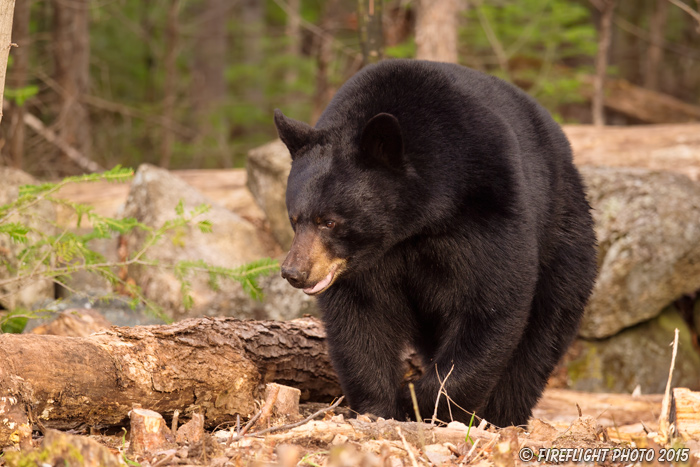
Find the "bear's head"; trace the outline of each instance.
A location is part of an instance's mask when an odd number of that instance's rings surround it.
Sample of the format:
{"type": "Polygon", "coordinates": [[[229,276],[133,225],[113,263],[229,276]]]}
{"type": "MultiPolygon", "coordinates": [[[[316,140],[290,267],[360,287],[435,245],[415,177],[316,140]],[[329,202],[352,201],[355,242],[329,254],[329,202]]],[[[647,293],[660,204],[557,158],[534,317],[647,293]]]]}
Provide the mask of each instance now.
{"type": "Polygon", "coordinates": [[[319,294],[331,287],[340,276],[349,276],[375,264],[389,248],[405,237],[405,226],[410,223],[411,209],[410,194],[407,201],[406,191],[410,190],[411,170],[404,154],[404,138],[397,118],[387,113],[377,114],[355,130],[349,125],[330,128],[316,128],[284,116],[281,111],[275,110],[275,123],[280,137],[291,153],[292,165],[287,187],[286,202],[289,216],[295,235],[291,248],[281,268],[282,275],[293,286],[311,295],[319,294]]]}

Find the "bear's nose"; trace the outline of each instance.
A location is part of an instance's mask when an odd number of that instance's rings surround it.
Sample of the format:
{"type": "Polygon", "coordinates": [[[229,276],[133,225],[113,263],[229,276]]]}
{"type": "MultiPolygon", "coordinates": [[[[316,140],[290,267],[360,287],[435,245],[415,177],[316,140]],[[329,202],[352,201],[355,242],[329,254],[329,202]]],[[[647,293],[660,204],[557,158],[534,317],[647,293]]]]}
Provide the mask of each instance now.
{"type": "Polygon", "coordinates": [[[288,267],[282,266],[281,270],[281,274],[283,278],[287,280],[294,287],[299,288],[303,287],[306,282],[308,278],[308,271],[301,271],[294,267],[288,267]]]}

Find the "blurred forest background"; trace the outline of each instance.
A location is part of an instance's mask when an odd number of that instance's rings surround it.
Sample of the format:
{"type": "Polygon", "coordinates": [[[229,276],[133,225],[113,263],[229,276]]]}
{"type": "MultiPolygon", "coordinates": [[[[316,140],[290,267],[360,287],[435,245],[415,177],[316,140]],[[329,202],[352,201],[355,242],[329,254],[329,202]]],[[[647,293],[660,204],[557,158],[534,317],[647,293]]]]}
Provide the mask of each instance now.
{"type": "Polygon", "coordinates": [[[144,161],[171,168],[219,168],[244,166],[247,150],[276,137],[271,114],[276,106],[294,118],[314,122],[339,86],[366,63],[383,58],[414,57],[453,61],[497,75],[520,86],[546,106],[561,123],[591,123],[628,124],[700,121],[700,0],[595,0],[94,0],[17,0],[11,39],[19,46],[11,50],[5,93],[5,115],[1,130],[0,165],[16,166],[43,178],[98,170],[118,164],[135,167],[144,161]],[[596,96],[606,96],[594,112],[596,96]]]}

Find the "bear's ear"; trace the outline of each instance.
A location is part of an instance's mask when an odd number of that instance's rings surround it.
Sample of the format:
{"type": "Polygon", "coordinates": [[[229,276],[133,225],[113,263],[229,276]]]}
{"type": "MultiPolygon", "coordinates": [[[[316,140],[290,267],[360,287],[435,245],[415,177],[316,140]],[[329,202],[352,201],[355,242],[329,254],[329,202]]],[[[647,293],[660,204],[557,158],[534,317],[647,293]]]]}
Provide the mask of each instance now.
{"type": "Polygon", "coordinates": [[[306,123],[286,117],[279,109],[274,109],[274,119],[278,134],[283,143],[287,146],[293,159],[297,156],[300,149],[310,143],[315,134],[315,129],[306,123]]]}
{"type": "Polygon", "coordinates": [[[393,115],[386,113],[380,113],[373,117],[366,125],[363,131],[361,139],[361,152],[363,156],[369,159],[371,163],[379,162],[393,169],[400,169],[404,163],[403,152],[403,140],[400,126],[398,120],[393,115]]]}

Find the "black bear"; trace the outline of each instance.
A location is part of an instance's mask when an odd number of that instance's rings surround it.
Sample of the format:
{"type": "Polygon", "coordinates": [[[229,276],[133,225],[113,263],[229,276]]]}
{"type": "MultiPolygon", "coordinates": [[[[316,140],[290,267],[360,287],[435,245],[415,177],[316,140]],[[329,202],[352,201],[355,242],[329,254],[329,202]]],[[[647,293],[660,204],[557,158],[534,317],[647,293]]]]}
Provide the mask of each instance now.
{"type": "Polygon", "coordinates": [[[421,415],[432,415],[442,380],[452,371],[444,389],[451,400],[441,402],[438,419],[470,421],[471,412],[498,426],[526,424],[554,368],[575,335],[596,275],[596,244],[590,208],[565,135],[549,114],[528,95],[500,79],[454,64],[391,59],[363,69],[341,87],[314,127],[274,112],[277,131],[293,157],[285,202],[296,237],[280,271],[291,285],[317,297],[326,329],[331,359],[352,410],[400,420],[414,414],[408,387],[403,383],[405,350],[414,348],[424,360],[424,372],[414,386],[421,415]]]}

